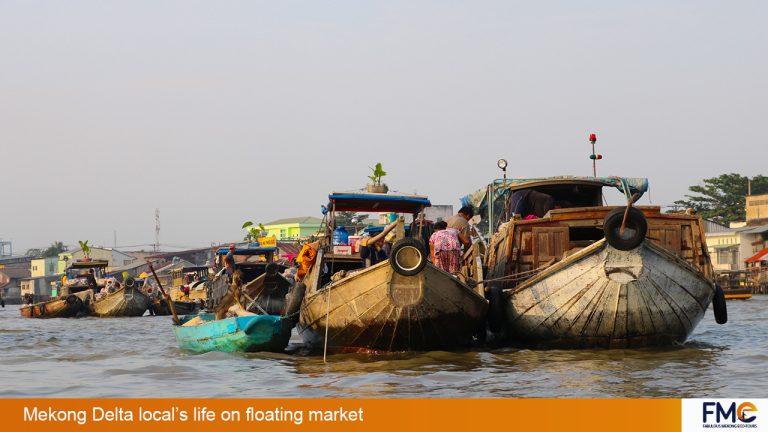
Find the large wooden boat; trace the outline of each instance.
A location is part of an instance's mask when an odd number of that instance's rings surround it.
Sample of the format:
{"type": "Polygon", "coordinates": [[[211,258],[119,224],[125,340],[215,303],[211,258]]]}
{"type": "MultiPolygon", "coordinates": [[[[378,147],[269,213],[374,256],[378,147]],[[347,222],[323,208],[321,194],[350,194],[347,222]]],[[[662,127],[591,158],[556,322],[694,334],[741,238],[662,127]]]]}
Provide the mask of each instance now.
{"type": "Polygon", "coordinates": [[[47,301],[21,307],[20,312],[21,316],[33,318],[51,318],[87,316],[90,312],[90,307],[94,297],[94,292],[98,287],[97,280],[103,277],[105,269],[109,262],[101,260],[84,259],[73,262],[65,269],[58,297],[47,301]]]}
{"type": "MultiPolygon", "coordinates": [[[[496,182],[483,193],[474,195],[474,202],[488,215],[487,208],[494,209],[488,219],[503,222],[496,232],[493,222],[489,227],[493,234],[486,260],[487,280],[491,282],[491,328],[514,341],[546,346],[571,347],[640,347],[664,345],[683,342],[702,318],[712,300],[717,322],[724,323],[727,319],[722,289],[714,283],[711,262],[707,252],[701,219],[697,215],[661,213],[658,206],[632,206],[647,188],[647,179],[638,179],[561,177],[557,178],[496,182]],[[535,191],[549,196],[550,210],[524,220],[527,214],[513,215],[514,209],[525,209],[525,191],[535,191]],[[603,206],[603,186],[615,186],[625,195],[630,207],[603,206]]],[[[473,201],[471,195],[465,202],[473,201]]]]}
{"type": "Polygon", "coordinates": [[[20,313],[22,317],[31,318],[68,318],[87,315],[89,311],[89,304],[93,297],[93,291],[89,289],[75,293],[62,296],[51,300],[30,305],[25,305],[20,308],[20,313]]]}
{"type": "Polygon", "coordinates": [[[91,305],[93,315],[101,317],[133,317],[142,316],[146,311],[149,306],[149,298],[135,285],[128,281],[124,281],[120,288],[111,293],[107,293],[100,298],[94,300],[91,305]]]}
{"type": "Polygon", "coordinates": [[[309,343],[316,346],[325,346],[331,352],[360,351],[405,351],[448,350],[471,346],[475,341],[475,336],[485,333],[485,320],[488,306],[485,298],[480,258],[475,249],[466,255],[461,275],[456,276],[445,272],[428,262],[426,248],[418,238],[419,224],[414,224],[412,229],[414,237],[405,237],[404,220],[400,217],[390,259],[366,268],[360,256],[341,253],[341,248],[332,246],[331,236],[335,212],[366,211],[405,213],[413,215],[415,220],[430,203],[426,197],[412,195],[352,192],[330,194],[325,237],[318,244],[315,258],[303,281],[307,288],[301,310],[299,333],[309,343]]]}
{"type": "MultiPolygon", "coordinates": [[[[286,267],[273,261],[276,247],[251,244],[234,249],[232,254],[238,257],[231,278],[223,268],[211,281],[210,300],[214,314],[199,314],[195,322],[191,322],[193,316],[184,317],[179,325],[174,325],[174,332],[181,348],[197,352],[214,351],[262,351],[283,352],[288,345],[292,330],[295,325],[303,291],[299,293],[289,280],[279,273],[286,267]],[[227,316],[230,307],[236,304],[243,307],[238,312],[239,316],[227,316]]],[[[229,252],[229,248],[222,248],[216,252],[221,258],[229,252]]]]}

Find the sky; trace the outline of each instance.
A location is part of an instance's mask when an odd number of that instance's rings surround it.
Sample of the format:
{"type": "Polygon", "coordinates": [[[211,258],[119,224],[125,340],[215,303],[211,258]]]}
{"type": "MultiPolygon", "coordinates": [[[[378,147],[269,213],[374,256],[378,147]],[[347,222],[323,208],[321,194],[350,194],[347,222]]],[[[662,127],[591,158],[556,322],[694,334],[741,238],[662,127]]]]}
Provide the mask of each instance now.
{"type": "Polygon", "coordinates": [[[597,132],[598,174],[649,178],[651,189],[640,204],[668,205],[684,196],[689,186],[723,173],[767,174],[765,117],[768,113],[768,26],[764,26],[768,3],[757,1],[469,1],[163,1],[0,1],[0,239],[12,241],[15,253],[61,241],[72,246],[83,239],[98,245],[124,247],[154,243],[155,209],[160,209],[160,242],[165,248],[201,246],[243,238],[243,221],[265,222],[284,217],[318,215],[330,192],[364,187],[372,165],[382,162],[390,189],[429,195],[433,203],[459,205],[459,198],[501,176],[495,161],[507,158],[510,178],[591,174],[589,134],[597,132]]]}

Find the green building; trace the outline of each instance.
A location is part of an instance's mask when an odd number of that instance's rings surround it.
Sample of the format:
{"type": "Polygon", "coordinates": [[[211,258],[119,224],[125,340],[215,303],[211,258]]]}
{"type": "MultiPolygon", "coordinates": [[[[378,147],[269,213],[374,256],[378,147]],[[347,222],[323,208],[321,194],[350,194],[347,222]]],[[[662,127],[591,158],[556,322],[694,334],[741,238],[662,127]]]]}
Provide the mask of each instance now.
{"type": "Polygon", "coordinates": [[[267,231],[267,236],[274,236],[278,241],[296,240],[303,239],[312,235],[316,235],[321,227],[322,219],[309,216],[299,217],[280,219],[264,224],[264,226],[267,231]]]}

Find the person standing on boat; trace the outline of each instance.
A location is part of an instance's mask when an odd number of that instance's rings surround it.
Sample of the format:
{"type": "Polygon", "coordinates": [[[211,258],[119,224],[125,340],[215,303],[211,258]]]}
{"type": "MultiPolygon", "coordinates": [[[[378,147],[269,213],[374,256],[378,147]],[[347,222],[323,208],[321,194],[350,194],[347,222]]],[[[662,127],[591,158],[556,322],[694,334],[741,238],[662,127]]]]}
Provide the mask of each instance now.
{"type": "Polygon", "coordinates": [[[465,206],[460,209],[456,215],[449,217],[446,221],[448,229],[449,228],[455,229],[458,233],[458,238],[460,242],[464,247],[465,251],[471,247],[471,237],[469,221],[475,214],[471,206],[465,206]]]}
{"type": "Polygon", "coordinates": [[[235,261],[234,257],[235,249],[235,245],[230,243],[229,250],[224,259],[224,265],[229,282],[230,280],[231,282],[235,267],[235,261]]]}
{"type": "Polygon", "coordinates": [[[385,239],[391,230],[392,231],[397,225],[397,220],[384,228],[382,232],[370,238],[365,238],[360,240],[360,245],[359,250],[360,256],[365,262],[365,267],[369,267],[374,265],[389,258],[388,252],[385,246],[385,239]]]}
{"type": "Polygon", "coordinates": [[[446,221],[441,221],[434,224],[434,232],[431,236],[429,242],[432,260],[435,266],[449,273],[453,274],[458,273],[460,268],[461,250],[461,244],[459,240],[459,234],[457,230],[453,228],[448,228],[446,221]]]}

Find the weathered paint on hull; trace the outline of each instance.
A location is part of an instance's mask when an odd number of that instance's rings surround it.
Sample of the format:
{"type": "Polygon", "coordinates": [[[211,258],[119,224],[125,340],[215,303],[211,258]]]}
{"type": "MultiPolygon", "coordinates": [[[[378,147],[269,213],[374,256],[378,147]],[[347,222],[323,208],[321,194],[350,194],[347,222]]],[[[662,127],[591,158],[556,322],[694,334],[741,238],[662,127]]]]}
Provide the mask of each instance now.
{"type": "Polygon", "coordinates": [[[702,273],[678,257],[648,241],[632,251],[618,251],[602,240],[571,257],[551,267],[505,294],[506,300],[507,330],[512,338],[540,345],[562,347],[603,347],[616,348],[658,346],[684,342],[702,318],[714,295],[714,285],[702,273]]]}
{"type": "Polygon", "coordinates": [[[21,317],[32,318],[66,318],[75,317],[79,314],[88,314],[88,302],[92,294],[90,290],[76,294],[71,294],[67,297],[54,299],[49,301],[21,307],[20,310],[21,317]]]}
{"type": "Polygon", "coordinates": [[[413,351],[446,350],[467,347],[473,345],[473,336],[484,324],[488,305],[485,299],[454,277],[429,264],[415,276],[404,276],[395,272],[388,262],[383,262],[333,283],[320,290],[310,290],[302,305],[299,333],[310,345],[322,346],[327,324],[328,328],[328,348],[331,352],[370,351],[413,351]]]}
{"type": "Polygon", "coordinates": [[[146,311],[149,306],[149,298],[137,288],[127,288],[123,287],[116,291],[97,301],[92,302],[92,306],[93,315],[101,317],[135,317],[142,316],[146,311]]]}
{"type": "Polygon", "coordinates": [[[183,317],[182,323],[197,316],[202,318],[208,322],[195,326],[187,326],[173,325],[173,331],[181,349],[200,353],[212,351],[233,352],[252,352],[263,351],[282,352],[287,345],[290,337],[290,326],[286,331],[281,318],[274,315],[258,315],[235,317],[216,320],[214,314],[203,314],[183,317]]]}

